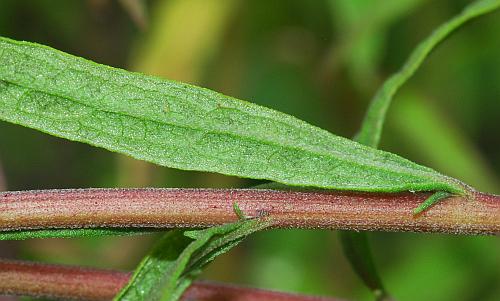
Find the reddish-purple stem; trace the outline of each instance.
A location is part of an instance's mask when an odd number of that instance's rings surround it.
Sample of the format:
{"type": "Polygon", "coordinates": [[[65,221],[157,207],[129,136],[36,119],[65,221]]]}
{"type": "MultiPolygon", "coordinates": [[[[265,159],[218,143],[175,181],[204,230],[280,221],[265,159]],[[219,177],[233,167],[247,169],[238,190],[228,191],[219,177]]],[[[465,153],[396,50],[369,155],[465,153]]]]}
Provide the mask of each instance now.
{"type": "MultiPolygon", "coordinates": [[[[129,280],[130,273],[107,270],[44,264],[0,259],[0,294],[17,295],[63,299],[96,301],[105,300],[111,300],[129,280]]],[[[341,301],[336,299],[291,294],[210,282],[194,282],[186,291],[181,300],[188,301],[192,300],[205,301],[286,301],[341,301]]]]}
{"type": "Polygon", "coordinates": [[[249,189],[80,189],[76,190],[58,190],[7,192],[0,192],[0,231],[29,229],[66,228],[119,227],[190,228],[212,226],[234,221],[238,219],[232,206],[235,201],[247,217],[270,215],[276,228],[312,228],[358,230],[437,232],[460,234],[496,234],[500,232],[500,196],[478,193],[470,200],[459,197],[452,197],[438,203],[418,216],[413,215],[413,210],[428,197],[429,193],[400,193],[396,194],[362,193],[331,191],[288,191],[249,189]]]}

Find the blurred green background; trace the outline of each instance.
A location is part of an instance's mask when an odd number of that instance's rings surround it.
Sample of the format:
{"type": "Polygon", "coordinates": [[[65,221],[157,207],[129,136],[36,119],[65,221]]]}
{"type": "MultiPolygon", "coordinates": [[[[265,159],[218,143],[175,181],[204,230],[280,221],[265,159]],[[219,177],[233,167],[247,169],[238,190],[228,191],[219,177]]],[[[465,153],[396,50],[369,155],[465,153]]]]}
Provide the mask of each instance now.
{"type": "MultiPolygon", "coordinates": [[[[459,12],[470,1],[386,0],[319,0],[315,1],[283,0],[168,0],[164,1],[108,0],[69,1],[57,0],[1,0],[0,5],[0,35],[40,43],[105,64],[196,84],[288,113],[342,136],[352,137],[358,128],[369,100],[383,80],[400,67],[413,48],[437,26],[459,12]]],[[[391,108],[381,147],[460,179],[483,191],[500,193],[500,11],[474,21],[458,31],[434,52],[412,80],[398,93],[391,108]]],[[[178,171],[151,165],[100,149],[56,138],[25,128],[0,122],[0,190],[99,187],[248,187],[256,181],[205,173],[178,171]]],[[[464,237],[403,233],[374,233],[370,236],[378,267],[389,291],[399,300],[500,300],[500,240],[496,237],[464,237]]],[[[352,300],[370,300],[370,294],[353,272],[342,255],[335,231],[276,230],[254,235],[228,254],[218,258],[201,277],[266,288],[340,297],[352,300]]],[[[6,257],[131,270],[148,250],[155,236],[61,240],[34,240],[19,242],[0,242],[0,256],[6,257]]]]}

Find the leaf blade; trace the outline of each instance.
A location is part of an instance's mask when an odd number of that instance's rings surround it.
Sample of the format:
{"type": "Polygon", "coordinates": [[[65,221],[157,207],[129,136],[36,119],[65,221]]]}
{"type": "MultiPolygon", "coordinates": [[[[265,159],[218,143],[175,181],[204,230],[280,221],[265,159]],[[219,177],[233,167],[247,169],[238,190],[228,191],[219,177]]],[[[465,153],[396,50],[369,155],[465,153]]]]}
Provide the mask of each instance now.
{"type": "Polygon", "coordinates": [[[332,134],[285,114],[226,96],[206,89],[104,66],[40,45],[0,38],[0,119],[30,127],[71,140],[87,143],[161,165],[180,169],[207,171],[258,179],[266,179],[294,186],[310,186],[331,189],[382,192],[441,190],[462,194],[465,190],[459,182],[393,154],[373,149],[332,134]]]}
{"type": "Polygon", "coordinates": [[[97,228],[95,229],[89,228],[87,229],[51,229],[29,230],[0,231],[0,241],[9,240],[43,239],[52,238],[83,238],[90,237],[113,236],[119,236],[140,235],[153,233],[159,230],[151,229],[150,230],[138,228],[97,228]]]}
{"type": "Polygon", "coordinates": [[[136,270],[131,280],[113,300],[119,301],[130,300],[166,300],[171,301],[178,300],[184,291],[191,283],[194,278],[198,275],[202,268],[217,256],[223,254],[236,245],[247,236],[253,233],[264,229],[271,225],[271,219],[251,219],[200,230],[183,232],[178,230],[168,232],[143,260],[136,270]]]}

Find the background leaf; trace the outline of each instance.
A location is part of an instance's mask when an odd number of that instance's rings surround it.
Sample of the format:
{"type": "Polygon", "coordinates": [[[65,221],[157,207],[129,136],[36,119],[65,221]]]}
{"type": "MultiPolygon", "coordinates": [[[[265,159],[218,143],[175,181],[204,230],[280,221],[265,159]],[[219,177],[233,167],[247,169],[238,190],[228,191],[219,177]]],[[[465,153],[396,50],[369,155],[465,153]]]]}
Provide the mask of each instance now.
{"type": "MultiPolygon", "coordinates": [[[[394,96],[399,89],[416,71],[423,62],[427,56],[438,43],[442,41],[454,30],[462,25],[470,19],[495,10],[500,6],[500,1],[493,2],[488,0],[486,1],[478,1],[465,8],[462,13],[442,25],[437,29],[425,40],[418,45],[410,56],[401,70],[387,79],[371,101],[370,106],[361,127],[361,131],[354,139],[363,144],[377,148],[379,144],[387,112],[394,96]]],[[[344,252],[356,272],[365,283],[374,293],[377,300],[388,300],[389,298],[376,269],[374,261],[369,244],[367,233],[340,232],[340,236],[344,252]]],[[[420,213],[435,203],[442,199],[450,196],[450,194],[443,192],[437,192],[426,200],[426,202],[413,211],[416,213],[420,213]]],[[[360,49],[367,49],[367,47],[363,47],[360,49]]]]}
{"type": "Polygon", "coordinates": [[[496,0],[480,0],[474,2],[466,7],[461,13],[439,27],[425,40],[416,47],[401,70],[385,81],[374,97],[367,112],[360,131],[356,140],[366,145],[377,147],[379,143],[386,114],[393,97],[397,91],[417,70],[434,47],[445,39],[451,33],[467,21],[477,17],[494,11],[500,7],[500,1],[496,0]]]}

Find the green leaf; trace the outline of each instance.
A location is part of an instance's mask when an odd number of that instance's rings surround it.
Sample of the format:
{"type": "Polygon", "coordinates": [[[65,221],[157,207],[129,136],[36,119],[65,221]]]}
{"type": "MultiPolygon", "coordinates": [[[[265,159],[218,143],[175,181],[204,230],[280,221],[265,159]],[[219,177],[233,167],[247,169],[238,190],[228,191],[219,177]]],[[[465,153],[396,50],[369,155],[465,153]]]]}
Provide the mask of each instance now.
{"type": "Polygon", "coordinates": [[[32,230],[26,230],[4,231],[0,232],[0,241],[5,240],[21,240],[41,238],[68,238],[89,237],[112,236],[117,236],[140,235],[152,233],[159,230],[153,229],[148,230],[141,228],[142,229],[128,228],[100,228],[92,229],[54,229],[32,230]]]}
{"type": "Polygon", "coordinates": [[[250,178],[271,180],[289,185],[360,191],[384,192],[441,190],[461,194],[466,192],[464,185],[429,168],[418,165],[396,155],[367,147],[310,125],[291,116],[198,87],[130,72],[101,65],[41,45],[0,38],[0,119],[33,128],[68,139],[87,143],[165,166],[189,170],[209,171],[250,178]]]}
{"type": "MultiPolygon", "coordinates": [[[[395,94],[398,90],[416,71],[434,47],[443,40],[454,30],[473,18],[492,11],[500,7],[500,1],[495,1],[487,0],[485,1],[478,1],[465,8],[462,13],[442,25],[431,34],[427,39],[420,43],[410,56],[405,64],[399,72],[393,75],[385,81],[372,100],[359,133],[354,139],[360,143],[376,148],[378,147],[387,111],[395,94]]],[[[385,289],[376,268],[370,248],[367,234],[341,231],[340,236],[344,253],[353,268],[363,281],[374,293],[377,300],[385,300],[390,299],[389,295],[385,289]]],[[[419,214],[434,204],[452,195],[448,192],[438,191],[430,197],[423,203],[419,207],[414,210],[414,214],[419,214]]]]}
{"type": "Polygon", "coordinates": [[[202,268],[217,256],[226,252],[250,234],[270,226],[272,220],[268,219],[255,219],[243,220],[233,223],[201,230],[183,232],[179,230],[170,231],[165,235],[139,265],[130,281],[115,298],[115,300],[158,300],[171,301],[178,300],[184,291],[201,271],[202,268]]]}
{"type": "Polygon", "coordinates": [[[386,300],[390,300],[389,294],[384,286],[377,270],[370,246],[367,233],[365,232],[340,231],[339,236],[344,254],[356,273],[370,290],[373,292],[377,301],[386,300]]]}
{"type": "Polygon", "coordinates": [[[453,195],[447,192],[439,191],[428,197],[423,203],[422,203],[416,208],[414,209],[413,213],[416,215],[421,213],[435,204],[441,200],[448,198],[449,197],[453,195]]]}
{"type": "Polygon", "coordinates": [[[368,146],[377,147],[379,143],[387,111],[394,96],[397,91],[417,70],[432,50],[451,33],[469,20],[496,10],[500,7],[500,0],[484,0],[474,2],[468,6],[459,14],[440,26],[426,39],[417,46],[410,56],[401,70],[387,79],[375,95],[368,110],[359,133],[356,140],[368,146]]]}

